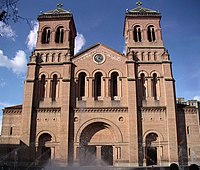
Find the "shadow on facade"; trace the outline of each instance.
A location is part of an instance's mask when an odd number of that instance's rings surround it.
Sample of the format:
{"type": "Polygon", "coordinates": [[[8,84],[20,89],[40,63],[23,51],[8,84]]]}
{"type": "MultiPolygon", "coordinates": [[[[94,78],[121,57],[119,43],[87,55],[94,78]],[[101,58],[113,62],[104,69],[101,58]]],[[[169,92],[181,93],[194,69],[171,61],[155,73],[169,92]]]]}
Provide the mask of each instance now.
{"type": "Polygon", "coordinates": [[[177,104],[177,120],[178,118],[177,125],[178,127],[177,128],[178,144],[178,154],[179,152],[178,157],[179,165],[188,165],[188,159],[187,142],[187,135],[186,137],[187,133],[186,129],[187,125],[186,127],[185,113],[184,108],[185,107],[187,106],[181,104],[177,104]]]}

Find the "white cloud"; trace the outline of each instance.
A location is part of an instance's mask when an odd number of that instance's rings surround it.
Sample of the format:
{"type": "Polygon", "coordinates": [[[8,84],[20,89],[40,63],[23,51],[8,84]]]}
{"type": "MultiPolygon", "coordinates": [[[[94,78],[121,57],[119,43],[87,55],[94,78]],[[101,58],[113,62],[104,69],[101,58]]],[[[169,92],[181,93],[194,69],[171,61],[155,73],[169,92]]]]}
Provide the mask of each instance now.
{"type": "Polygon", "coordinates": [[[196,96],[192,99],[200,101],[200,96],[196,96]]]}
{"type": "Polygon", "coordinates": [[[0,102],[0,109],[7,107],[13,105],[8,103],[3,102],[0,102]]]}
{"type": "Polygon", "coordinates": [[[0,36],[8,38],[12,38],[10,39],[15,40],[16,35],[15,32],[15,30],[14,32],[10,26],[5,24],[4,22],[0,21],[0,36]]]}
{"type": "Polygon", "coordinates": [[[86,42],[86,41],[83,35],[78,33],[77,34],[77,35],[75,39],[75,54],[79,52],[85,44],[86,42]]]}
{"type": "Polygon", "coordinates": [[[124,44],[122,53],[125,55],[126,55],[126,46],[124,44]]]}
{"type": "Polygon", "coordinates": [[[2,77],[0,80],[0,87],[4,88],[3,87],[7,84],[6,83],[2,77]]]}
{"type": "Polygon", "coordinates": [[[4,55],[2,50],[0,50],[0,67],[5,67],[12,70],[14,73],[19,74],[17,75],[24,74],[26,71],[26,67],[27,63],[26,56],[25,52],[21,50],[18,51],[13,59],[9,59],[6,55],[4,55]]]}
{"type": "Polygon", "coordinates": [[[38,22],[34,21],[32,23],[33,27],[34,28],[30,31],[28,36],[27,37],[27,47],[30,51],[34,49],[33,48],[37,47],[36,46],[37,38],[37,33],[39,25],[38,22]]]}

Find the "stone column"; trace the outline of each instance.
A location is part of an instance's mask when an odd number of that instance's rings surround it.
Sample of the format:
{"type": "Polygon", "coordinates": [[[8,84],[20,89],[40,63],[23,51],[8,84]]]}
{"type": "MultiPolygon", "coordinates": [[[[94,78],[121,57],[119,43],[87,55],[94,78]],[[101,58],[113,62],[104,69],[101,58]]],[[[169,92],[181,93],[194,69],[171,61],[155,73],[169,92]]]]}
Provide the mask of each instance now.
{"type": "Polygon", "coordinates": [[[97,166],[100,166],[101,164],[101,147],[103,146],[96,146],[96,161],[97,159],[96,163],[97,161],[97,166]]]}
{"type": "Polygon", "coordinates": [[[85,96],[86,98],[89,97],[89,86],[90,88],[89,84],[89,80],[90,79],[86,78],[85,83],[85,96]]]}
{"type": "Polygon", "coordinates": [[[127,70],[128,74],[127,76],[128,94],[128,105],[129,111],[128,109],[129,119],[129,123],[128,121],[129,127],[129,150],[130,148],[129,155],[129,160],[130,166],[136,166],[140,165],[137,163],[139,162],[138,157],[138,132],[137,109],[137,99],[136,92],[134,91],[138,90],[136,88],[135,67],[135,61],[131,60],[130,60],[126,62],[127,66],[127,70]]]}
{"type": "Polygon", "coordinates": [[[104,80],[105,84],[105,97],[109,97],[109,89],[110,91],[109,85],[109,81],[110,81],[108,77],[107,76],[104,80]]]}
{"type": "Polygon", "coordinates": [[[147,29],[144,29],[143,32],[143,42],[147,42],[147,29]]]}
{"type": "Polygon", "coordinates": [[[51,159],[52,161],[55,157],[55,147],[51,147],[51,159]]]}

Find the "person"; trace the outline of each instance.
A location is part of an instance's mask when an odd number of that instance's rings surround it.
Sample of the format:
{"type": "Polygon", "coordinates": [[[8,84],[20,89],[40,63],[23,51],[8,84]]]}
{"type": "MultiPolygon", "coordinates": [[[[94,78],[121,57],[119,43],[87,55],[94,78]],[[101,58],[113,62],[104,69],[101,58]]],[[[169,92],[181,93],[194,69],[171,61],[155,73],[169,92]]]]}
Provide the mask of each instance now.
{"type": "Polygon", "coordinates": [[[199,169],[198,165],[194,164],[192,164],[189,166],[189,170],[199,170],[199,169]]]}
{"type": "Polygon", "coordinates": [[[179,166],[175,163],[172,163],[170,166],[170,170],[179,170],[179,166]]]}

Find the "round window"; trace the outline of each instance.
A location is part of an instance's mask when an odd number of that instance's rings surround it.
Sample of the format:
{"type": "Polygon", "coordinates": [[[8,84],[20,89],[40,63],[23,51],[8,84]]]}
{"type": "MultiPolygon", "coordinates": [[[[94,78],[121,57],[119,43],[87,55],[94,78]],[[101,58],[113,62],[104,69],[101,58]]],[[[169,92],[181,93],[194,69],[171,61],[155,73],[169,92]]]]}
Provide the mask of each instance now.
{"type": "Polygon", "coordinates": [[[93,58],[96,63],[99,64],[103,63],[105,59],[103,55],[101,54],[97,54],[93,56],[95,57],[93,58]]]}

